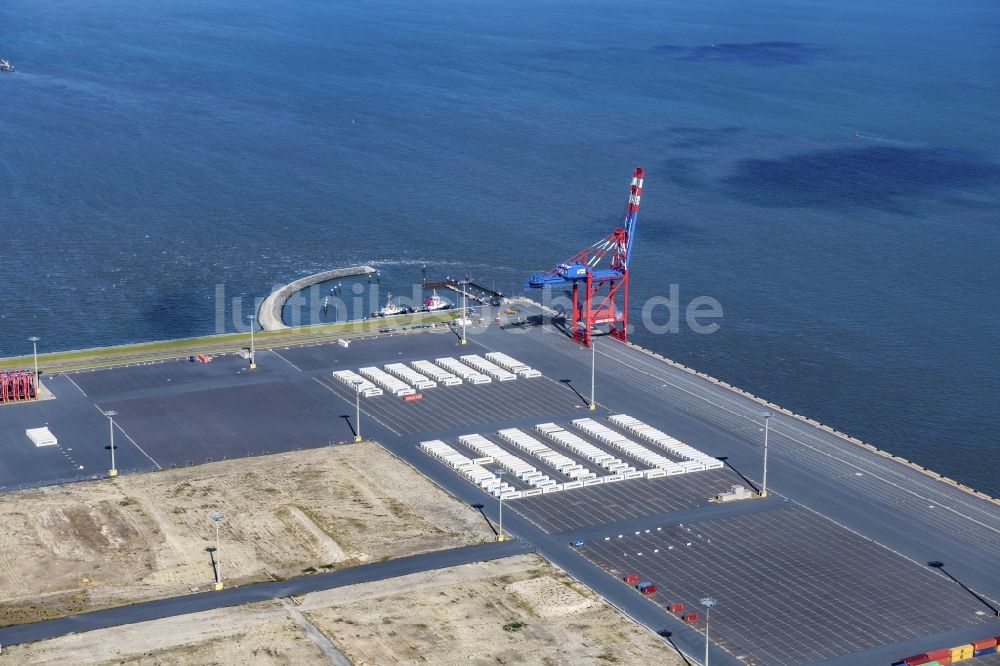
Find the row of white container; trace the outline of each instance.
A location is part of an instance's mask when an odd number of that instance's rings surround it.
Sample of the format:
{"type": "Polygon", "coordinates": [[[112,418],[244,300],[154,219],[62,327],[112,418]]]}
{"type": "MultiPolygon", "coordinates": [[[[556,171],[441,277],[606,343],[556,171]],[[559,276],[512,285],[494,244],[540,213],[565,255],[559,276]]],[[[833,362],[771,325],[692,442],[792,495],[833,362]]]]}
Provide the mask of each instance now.
{"type": "Polygon", "coordinates": [[[419,360],[411,362],[411,366],[418,372],[443,386],[452,386],[462,384],[462,379],[456,376],[452,373],[442,368],[427,360],[419,360]]]}
{"type": "Polygon", "coordinates": [[[362,376],[347,370],[335,372],[334,376],[350,385],[367,397],[383,395],[382,389],[397,396],[412,395],[418,390],[433,388],[440,384],[450,386],[461,384],[464,380],[474,384],[490,383],[493,379],[504,381],[516,379],[519,374],[524,377],[541,376],[538,372],[508,356],[501,354],[505,362],[520,369],[516,374],[478,355],[465,355],[459,360],[449,357],[436,359],[434,363],[424,360],[412,362],[410,367],[402,363],[386,364],[383,370],[373,366],[358,369],[362,376]],[[364,383],[356,385],[359,380],[364,383]]]}
{"type": "MultiPolygon", "coordinates": [[[[499,461],[490,456],[469,459],[441,440],[431,440],[419,443],[419,447],[428,454],[446,464],[472,482],[494,496],[504,500],[528,497],[567,490],[640,478],[654,478],[666,476],[665,470],[655,469],[639,471],[631,471],[623,473],[559,483],[554,482],[522,490],[516,489],[482,466],[499,461]]],[[[478,435],[469,435],[468,437],[476,437],[488,441],[478,435]]]]}
{"type": "Polygon", "coordinates": [[[477,434],[461,435],[457,440],[483,456],[493,458],[494,462],[524,482],[538,489],[555,486],[558,482],[552,479],[522,459],[510,453],[481,435],[477,434]]]}
{"type": "Polygon", "coordinates": [[[415,389],[404,382],[396,378],[379,368],[372,366],[359,368],[359,373],[381,386],[383,389],[396,396],[401,396],[412,395],[416,393],[415,389]]]}
{"type": "Polygon", "coordinates": [[[423,390],[436,387],[437,383],[433,380],[402,363],[392,363],[384,366],[385,370],[396,377],[406,382],[418,390],[423,390]]]}
{"type": "Polygon", "coordinates": [[[499,352],[490,352],[485,355],[486,359],[513,373],[524,378],[531,378],[541,376],[540,372],[506,354],[499,352]]]}
{"type": "Polygon", "coordinates": [[[662,448],[672,454],[686,460],[680,463],[683,467],[688,461],[699,463],[704,467],[698,469],[718,469],[724,466],[723,462],[698,450],[655,428],[633,417],[623,414],[608,416],[612,423],[662,448]]]}
{"type": "Polygon", "coordinates": [[[459,360],[482,373],[485,374],[498,381],[511,381],[517,379],[517,375],[506,370],[478,355],[462,355],[459,360]]]}
{"type": "MultiPolygon", "coordinates": [[[[668,475],[679,474],[689,471],[695,471],[694,467],[688,471],[681,464],[652,451],[641,445],[634,442],[618,432],[590,418],[572,420],[572,424],[597,440],[651,467],[663,468],[668,475]]],[[[702,465],[696,469],[705,469],[702,465]]]]}
{"type": "Polygon", "coordinates": [[[487,375],[475,370],[469,366],[452,357],[435,358],[435,364],[472,384],[482,384],[492,382],[491,378],[487,375]]]}
{"type": "Polygon", "coordinates": [[[507,442],[541,460],[562,474],[574,480],[584,480],[596,478],[596,474],[571,458],[550,448],[533,437],[516,428],[497,430],[497,434],[507,442]]]}
{"type": "Polygon", "coordinates": [[[499,497],[504,500],[521,498],[591,486],[624,481],[639,478],[655,478],[667,476],[666,471],[660,468],[645,470],[640,470],[594,478],[556,484],[542,489],[537,488],[521,490],[512,489],[501,493],[499,497]]]}
{"type": "Polygon", "coordinates": [[[332,373],[333,377],[348,385],[357,392],[366,397],[371,397],[383,395],[383,390],[375,386],[375,384],[356,373],[350,370],[340,370],[332,373]]]}
{"type": "Polygon", "coordinates": [[[471,459],[463,455],[441,440],[432,440],[419,443],[419,447],[427,453],[448,465],[478,486],[497,497],[515,490],[510,484],[501,481],[498,476],[481,466],[493,462],[492,458],[486,457],[471,459]]]}
{"type": "Polygon", "coordinates": [[[535,426],[536,430],[558,444],[567,448],[588,460],[615,474],[623,474],[637,471],[634,467],[629,465],[613,455],[588,442],[582,438],[554,423],[543,423],[535,426]]]}

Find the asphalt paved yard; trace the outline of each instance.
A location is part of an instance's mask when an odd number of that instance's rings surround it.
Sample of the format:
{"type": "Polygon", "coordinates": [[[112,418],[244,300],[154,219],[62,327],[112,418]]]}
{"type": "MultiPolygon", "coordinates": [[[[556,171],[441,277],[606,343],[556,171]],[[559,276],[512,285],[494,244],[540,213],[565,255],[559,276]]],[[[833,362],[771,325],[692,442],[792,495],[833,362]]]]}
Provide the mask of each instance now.
{"type": "MultiPolygon", "coordinates": [[[[123,367],[75,372],[70,375],[81,391],[94,400],[123,395],[158,394],[163,391],[178,390],[252,380],[258,381],[279,375],[286,369],[267,363],[261,363],[255,371],[249,373],[247,361],[234,354],[215,356],[210,363],[192,362],[186,359],[147,363],[123,367]]],[[[269,355],[268,351],[260,355],[269,355]]]]}
{"type": "Polygon", "coordinates": [[[274,349],[276,353],[288,363],[305,372],[329,369],[337,370],[372,365],[380,367],[387,363],[478,353],[478,351],[458,344],[458,339],[452,331],[442,328],[415,335],[384,335],[352,340],[350,346],[345,348],[333,343],[323,343],[274,349]]]}
{"type": "Polygon", "coordinates": [[[635,518],[706,505],[710,497],[740,481],[736,475],[726,468],[651,479],[636,479],[511,500],[509,506],[547,532],[556,533],[635,518]]]}
{"type": "Polygon", "coordinates": [[[695,523],[676,525],[641,534],[590,541],[580,549],[583,554],[617,578],[634,571],[642,581],[653,581],[659,588],[651,600],[662,606],[681,601],[688,610],[701,610],[698,600],[709,595],[719,603],[711,614],[711,638],[731,653],[753,664],[785,665],[809,663],[927,634],[985,622],[995,629],[995,622],[978,600],[953,582],[929,568],[909,560],[802,507],[794,506],[695,523]]]}
{"type": "MultiPolygon", "coordinates": [[[[487,425],[530,419],[539,422],[551,419],[553,415],[573,415],[586,410],[573,392],[557,383],[539,377],[476,385],[467,383],[449,387],[440,386],[421,391],[423,398],[417,401],[408,402],[387,393],[380,396],[361,399],[361,410],[398,435],[411,435],[449,431],[465,434],[492,432],[487,425]]],[[[355,400],[353,389],[342,382],[331,377],[319,377],[316,379],[334,393],[351,403],[355,400]]]]}
{"type": "Polygon", "coordinates": [[[334,426],[342,428],[341,407],[308,394],[290,382],[277,381],[205,390],[194,390],[126,400],[100,402],[100,408],[118,411],[116,420],[150,456],[164,466],[236,457],[324,445],[344,438],[333,436],[334,426]]]}
{"type": "MultiPolygon", "coordinates": [[[[726,459],[727,468],[655,479],[633,479],[503,502],[505,531],[527,541],[548,559],[653,631],[667,630],[686,655],[701,654],[703,625],[687,626],[663,609],[668,601],[680,600],[689,608],[707,594],[720,601],[712,617],[712,665],[812,663],[834,666],[890,664],[895,658],[1000,632],[986,604],[1000,599],[1000,505],[847,438],[628,345],[602,338],[595,353],[597,410],[587,411],[592,354],[549,326],[508,331],[493,326],[471,330],[469,344],[461,346],[453,332],[354,338],[348,348],[332,343],[259,351],[256,371],[234,353],[217,357],[208,365],[180,360],[53,375],[44,380],[56,399],[0,407],[0,491],[107,475],[109,424],[101,410],[115,409],[117,465],[122,474],[352,440],[356,427],[354,390],[330,376],[334,370],[501,351],[543,372],[543,377],[423,390],[423,400],[406,402],[392,395],[361,399],[361,431],[464,502],[481,506],[485,518],[496,524],[499,502],[417,447],[420,441],[439,438],[461,451],[457,437],[477,432],[559,482],[567,480],[541,460],[499,439],[496,430],[515,427],[602,477],[608,471],[533,430],[538,423],[554,422],[640,469],[645,467],[568,425],[573,418],[590,417],[608,426],[607,415],[626,412],[709,455],[726,459]],[[718,505],[707,499],[733,484],[761,485],[763,410],[771,409],[768,498],[718,505]],[[650,600],[614,578],[632,569],[661,588],[650,600]],[[35,448],[24,430],[45,425],[60,439],[57,446],[35,448]],[[962,585],[925,566],[939,560],[962,585]],[[961,585],[983,596],[981,602],[961,585]]],[[[986,657],[973,664],[998,662],[1000,657],[986,657]]]]}

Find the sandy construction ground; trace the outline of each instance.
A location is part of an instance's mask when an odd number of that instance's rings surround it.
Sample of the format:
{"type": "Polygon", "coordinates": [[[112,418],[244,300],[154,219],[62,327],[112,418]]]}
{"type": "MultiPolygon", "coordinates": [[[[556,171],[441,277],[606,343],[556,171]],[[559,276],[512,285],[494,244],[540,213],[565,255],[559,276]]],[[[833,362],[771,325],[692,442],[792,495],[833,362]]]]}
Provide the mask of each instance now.
{"type": "Polygon", "coordinates": [[[477,563],[309,594],[293,602],[264,602],[80,634],[10,648],[5,655],[15,663],[36,664],[257,664],[262,665],[332,663],[292,617],[295,612],[314,626],[357,666],[401,664],[539,664],[656,664],[660,666],[680,666],[682,659],[660,638],[636,625],[535,555],[524,555],[486,563],[477,563]]]}
{"type": "Polygon", "coordinates": [[[357,666],[381,666],[387,664],[484,665],[507,664],[650,664],[678,666],[684,661],[662,638],[634,624],[587,589],[536,556],[524,555],[494,562],[473,564],[306,595],[301,606],[311,620],[357,666]]]}
{"type": "Polygon", "coordinates": [[[213,584],[212,552],[216,536],[208,515],[217,510],[226,514],[220,528],[222,576],[229,584],[285,577],[489,540],[493,533],[477,511],[459,502],[373,442],[258,457],[0,495],[0,501],[0,625],[20,623],[149,598],[176,595],[213,584]]]}
{"type": "Polygon", "coordinates": [[[260,666],[270,666],[324,663],[324,655],[276,601],[271,601],[88,632],[4,649],[4,658],[14,663],[56,666],[60,664],[121,664],[149,666],[163,664],[199,666],[211,664],[254,664],[260,666]]]}

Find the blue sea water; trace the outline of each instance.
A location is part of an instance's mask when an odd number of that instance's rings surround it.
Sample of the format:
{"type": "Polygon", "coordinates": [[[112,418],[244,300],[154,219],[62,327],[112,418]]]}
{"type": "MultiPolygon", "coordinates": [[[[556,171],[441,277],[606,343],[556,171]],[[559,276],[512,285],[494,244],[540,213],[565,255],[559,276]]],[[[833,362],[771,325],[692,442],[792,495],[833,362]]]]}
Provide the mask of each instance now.
{"type": "Polygon", "coordinates": [[[645,165],[647,178],[632,263],[634,320],[645,300],[679,284],[682,305],[700,294],[717,298],[726,313],[714,335],[634,333],[635,341],[982,489],[1000,495],[996,458],[1000,450],[1000,316],[997,305],[1000,180],[1000,5],[990,0],[941,3],[924,0],[764,0],[528,2],[388,1],[377,3],[171,0],[5,0],[0,5],[0,57],[11,57],[19,71],[0,78],[0,250],[5,268],[0,287],[0,355],[23,353],[28,335],[40,335],[44,351],[209,333],[217,329],[218,284],[228,306],[220,322],[232,329],[232,298],[249,302],[283,281],[328,268],[363,262],[381,268],[384,289],[408,290],[426,263],[430,278],[471,272],[477,281],[511,291],[533,270],[544,269],[607,233],[621,216],[632,167],[645,165]]]}

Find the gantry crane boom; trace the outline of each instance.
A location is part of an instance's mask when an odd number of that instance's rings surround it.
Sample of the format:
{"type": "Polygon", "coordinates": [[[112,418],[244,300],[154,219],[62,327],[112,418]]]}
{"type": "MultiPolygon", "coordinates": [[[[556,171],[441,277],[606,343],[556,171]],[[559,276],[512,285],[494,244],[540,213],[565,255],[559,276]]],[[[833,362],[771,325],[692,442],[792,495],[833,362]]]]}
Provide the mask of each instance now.
{"type": "Polygon", "coordinates": [[[627,339],[628,271],[635,238],[637,217],[644,180],[644,169],[638,166],[634,171],[623,226],[614,229],[609,235],[547,271],[532,274],[527,283],[530,288],[541,288],[568,284],[572,285],[573,312],[572,332],[573,338],[586,346],[590,346],[593,327],[608,323],[610,336],[623,340],[627,339]],[[600,268],[601,262],[610,253],[610,267],[600,268]],[[620,309],[615,303],[620,293],[622,302],[620,309]]]}

